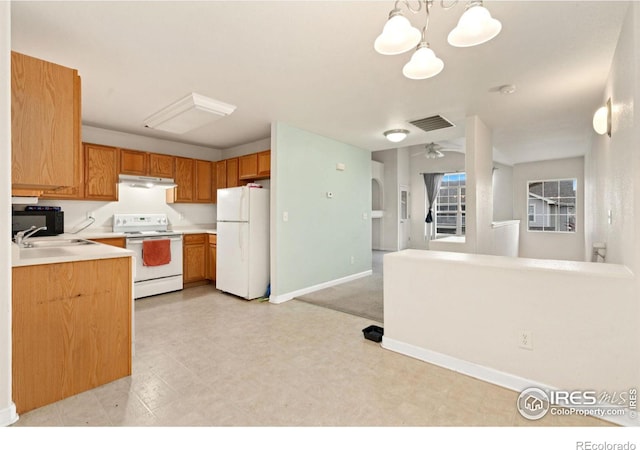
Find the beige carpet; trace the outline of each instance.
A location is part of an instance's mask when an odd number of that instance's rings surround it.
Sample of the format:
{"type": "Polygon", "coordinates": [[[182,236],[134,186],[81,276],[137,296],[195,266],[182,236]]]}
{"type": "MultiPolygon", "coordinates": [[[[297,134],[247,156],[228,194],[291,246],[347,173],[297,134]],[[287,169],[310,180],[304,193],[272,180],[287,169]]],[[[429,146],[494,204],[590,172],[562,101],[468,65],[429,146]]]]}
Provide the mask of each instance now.
{"type": "Polygon", "coordinates": [[[339,285],[311,293],[297,298],[298,300],[372,320],[381,324],[383,323],[383,255],[388,252],[373,251],[372,275],[339,285]]]}

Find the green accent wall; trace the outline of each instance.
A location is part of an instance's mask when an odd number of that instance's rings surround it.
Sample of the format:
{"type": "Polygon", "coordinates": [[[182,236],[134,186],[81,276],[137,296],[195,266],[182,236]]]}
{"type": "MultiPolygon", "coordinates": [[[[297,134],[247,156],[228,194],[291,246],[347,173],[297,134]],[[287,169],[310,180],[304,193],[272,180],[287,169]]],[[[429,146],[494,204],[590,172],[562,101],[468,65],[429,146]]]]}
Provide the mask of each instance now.
{"type": "Polygon", "coordinates": [[[272,295],[279,296],[370,270],[372,266],[371,239],[371,152],[279,122],[272,126],[272,208],[273,246],[272,295]],[[337,164],[344,164],[345,171],[337,170],[337,164]],[[284,212],[288,213],[288,222],[283,220],[284,212]],[[327,192],[333,192],[333,198],[327,198],[327,192]]]}

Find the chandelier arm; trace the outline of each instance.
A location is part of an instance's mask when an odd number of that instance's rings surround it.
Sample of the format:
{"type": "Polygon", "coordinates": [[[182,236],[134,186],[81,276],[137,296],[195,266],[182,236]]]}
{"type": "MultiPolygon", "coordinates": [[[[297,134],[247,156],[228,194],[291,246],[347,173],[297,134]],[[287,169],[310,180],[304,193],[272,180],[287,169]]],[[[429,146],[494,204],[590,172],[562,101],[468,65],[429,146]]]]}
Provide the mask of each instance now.
{"type": "Polygon", "coordinates": [[[428,28],[430,17],[430,11],[429,9],[432,3],[432,0],[427,0],[423,3],[425,4],[426,19],[424,27],[422,29],[422,37],[421,42],[426,42],[426,32],[428,28]]]}
{"type": "Polygon", "coordinates": [[[452,0],[450,4],[446,4],[445,0],[440,0],[440,4],[443,9],[448,10],[452,8],[458,4],[459,2],[459,0],[452,0]]]}
{"type": "Polygon", "coordinates": [[[402,2],[409,11],[414,14],[418,13],[421,11],[423,2],[425,5],[429,2],[432,2],[432,0],[416,0],[418,4],[417,8],[416,9],[412,8],[410,2],[409,4],[409,0],[396,0],[394,7],[394,9],[398,9],[398,5],[402,2]]]}

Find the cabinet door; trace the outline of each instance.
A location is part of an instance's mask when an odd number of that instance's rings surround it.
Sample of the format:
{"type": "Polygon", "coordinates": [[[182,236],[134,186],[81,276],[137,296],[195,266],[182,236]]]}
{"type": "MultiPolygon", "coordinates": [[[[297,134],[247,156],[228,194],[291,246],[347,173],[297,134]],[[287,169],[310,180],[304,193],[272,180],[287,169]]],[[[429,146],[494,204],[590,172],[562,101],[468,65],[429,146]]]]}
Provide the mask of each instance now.
{"type": "Polygon", "coordinates": [[[206,238],[206,234],[198,234],[194,235],[184,235],[183,258],[183,283],[188,283],[205,280],[207,277],[206,269],[207,265],[206,261],[208,253],[206,238]]]}
{"type": "Polygon", "coordinates": [[[175,180],[177,185],[175,198],[177,202],[192,202],[194,198],[194,170],[195,166],[194,164],[195,160],[189,158],[175,157],[175,180]]]}
{"type": "Polygon", "coordinates": [[[216,161],[216,185],[217,189],[223,189],[227,187],[227,160],[216,161]]]}
{"type": "Polygon", "coordinates": [[[215,282],[216,276],[217,254],[217,235],[213,234],[209,234],[209,248],[208,269],[207,271],[208,275],[208,279],[215,282]]]}
{"type": "Polygon", "coordinates": [[[150,176],[164,178],[174,178],[174,157],[171,155],[167,155],[151,153],[149,155],[149,168],[148,175],[150,176]]]}
{"type": "Polygon", "coordinates": [[[85,198],[106,201],[118,201],[118,190],[117,185],[119,169],[119,148],[102,146],[91,144],[85,144],[85,198]]]}
{"type": "Polygon", "coordinates": [[[19,414],[99,386],[131,374],[131,329],[132,299],[131,258],[126,257],[18,267],[13,268],[12,317],[12,369],[13,377],[12,396],[19,414]]]}
{"type": "Polygon", "coordinates": [[[201,203],[212,203],[212,190],[211,186],[212,172],[212,166],[210,161],[196,160],[195,165],[196,180],[195,183],[195,201],[201,203]]]}
{"type": "Polygon", "coordinates": [[[238,158],[226,159],[226,187],[235,187],[240,186],[238,166],[239,162],[238,158]]]}
{"type": "Polygon", "coordinates": [[[255,179],[258,175],[258,154],[254,153],[255,154],[244,155],[239,158],[239,180],[250,180],[255,179]]]}
{"type": "Polygon", "coordinates": [[[270,149],[262,152],[258,153],[258,166],[257,173],[258,171],[258,176],[262,178],[270,176],[271,160],[270,162],[270,149]]]}
{"type": "Polygon", "coordinates": [[[148,172],[147,168],[148,160],[148,154],[144,152],[122,149],[120,149],[120,173],[124,174],[145,176],[148,172]]]}
{"type": "MultiPolygon", "coordinates": [[[[79,200],[84,198],[84,151],[81,138],[81,127],[77,126],[75,132],[75,142],[73,166],[74,174],[74,181],[73,186],[60,188],[50,191],[44,191],[39,197],[47,199],[64,199],[79,200]]],[[[74,114],[78,117],[76,121],[80,125],[81,109],[81,84],[80,77],[77,76],[75,83],[75,105],[74,114]]]]}
{"type": "Polygon", "coordinates": [[[54,189],[62,186],[71,187],[76,182],[74,170],[75,158],[79,148],[80,115],[77,100],[79,78],[76,70],[17,53],[11,52],[11,103],[12,143],[12,186],[17,189],[54,189]]]}

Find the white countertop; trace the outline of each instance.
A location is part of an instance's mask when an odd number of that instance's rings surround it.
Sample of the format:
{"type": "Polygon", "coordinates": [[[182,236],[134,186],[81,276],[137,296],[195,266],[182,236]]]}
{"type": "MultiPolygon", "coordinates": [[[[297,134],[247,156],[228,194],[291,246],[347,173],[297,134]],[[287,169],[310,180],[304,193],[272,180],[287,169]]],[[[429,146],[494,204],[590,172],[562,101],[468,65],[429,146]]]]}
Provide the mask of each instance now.
{"type": "MultiPolygon", "coordinates": [[[[130,250],[103,244],[96,243],[85,245],[81,245],[57,247],[21,248],[16,244],[12,242],[12,267],[48,264],[97,259],[105,259],[134,256],[134,252],[130,250]]],[[[34,241],[39,240],[45,240],[69,238],[78,238],[78,235],[62,235],[50,237],[33,238],[34,241]]]]}

